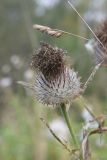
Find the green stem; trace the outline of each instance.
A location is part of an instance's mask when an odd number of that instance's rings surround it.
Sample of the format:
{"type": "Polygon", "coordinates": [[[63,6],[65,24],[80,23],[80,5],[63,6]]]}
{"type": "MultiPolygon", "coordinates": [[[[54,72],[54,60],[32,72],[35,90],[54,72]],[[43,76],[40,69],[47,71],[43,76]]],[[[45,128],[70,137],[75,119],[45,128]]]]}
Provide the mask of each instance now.
{"type": "Polygon", "coordinates": [[[72,127],[71,126],[70,119],[68,113],[67,113],[65,104],[61,104],[61,109],[66,122],[70,132],[71,136],[73,140],[74,145],[78,148],[78,145],[77,140],[75,136],[75,134],[72,127]]]}

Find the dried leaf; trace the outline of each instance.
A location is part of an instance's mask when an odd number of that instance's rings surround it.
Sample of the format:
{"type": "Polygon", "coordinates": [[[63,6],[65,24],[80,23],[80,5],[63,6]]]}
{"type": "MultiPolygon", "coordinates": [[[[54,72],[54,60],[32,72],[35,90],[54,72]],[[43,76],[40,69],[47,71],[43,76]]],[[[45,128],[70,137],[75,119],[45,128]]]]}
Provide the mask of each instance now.
{"type": "Polygon", "coordinates": [[[82,150],[83,160],[90,160],[91,159],[91,155],[89,145],[89,140],[88,139],[89,135],[86,131],[82,144],[82,150]]]}
{"type": "Polygon", "coordinates": [[[78,149],[71,149],[68,145],[66,141],[66,143],[61,140],[54,132],[50,127],[48,123],[46,122],[44,118],[41,117],[40,119],[46,126],[49,130],[50,132],[59,143],[69,152],[71,153],[69,154],[74,154],[75,155],[78,151],[78,149]]]}
{"type": "Polygon", "coordinates": [[[89,144],[89,136],[96,134],[98,134],[107,133],[107,127],[103,127],[102,126],[98,127],[98,128],[93,130],[89,132],[86,130],[84,130],[83,138],[82,147],[82,152],[83,160],[90,160],[91,158],[91,154],[89,144]]]}

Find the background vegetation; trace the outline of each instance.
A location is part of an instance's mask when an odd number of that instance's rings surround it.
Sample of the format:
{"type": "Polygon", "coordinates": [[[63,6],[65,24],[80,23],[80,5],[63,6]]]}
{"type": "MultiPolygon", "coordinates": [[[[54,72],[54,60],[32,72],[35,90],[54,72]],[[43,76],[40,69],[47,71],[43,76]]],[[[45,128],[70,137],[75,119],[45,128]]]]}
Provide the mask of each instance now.
{"type": "MultiPolygon", "coordinates": [[[[47,1],[39,0],[0,0],[0,147],[0,160],[57,160],[59,159],[64,160],[69,159],[69,155],[57,141],[50,136],[45,126],[41,122],[39,118],[41,116],[45,117],[50,124],[57,119],[62,121],[60,110],[52,110],[49,108],[45,107],[38,103],[30,91],[24,89],[15,82],[21,80],[32,81],[33,77],[33,74],[29,66],[31,57],[36,48],[38,48],[40,41],[50,42],[52,44],[67,50],[76,71],[78,71],[83,83],[85,82],[91,72],[94,65],[89,53],[85,48],[85,41],[78,38],[66,35],[58,39],[41,34],[37,31],[33,30],[32,25],[36,23],[60,29],[78,34],[88,38],[92,37],[91,33],[72,9],[71,9],[66,0],[45,0],[47,1]]],[[[95,114],[99,115],[102,113],[107,114],[107,68],[101,68],[96,75],[93,81],[85,92],[85,96],[88,101],[90,106],[95,114]]],[[[107,14],[107,0],[75,0],[74,4],[77,9],[86,20],[91,27],[95,30],[106,16],[107,14]]],[[[81,141],[81,130],[86,120],[87,116],[82,107],[82,103],[78,100],[70,107],[70,114],[79,140],[81,141]]],[[[93,158],[99,160],[107,160],[107,135],[101,135],[101,143],[99,135],[91,138],[92,142],[93,158]]],[[[68,140],[69,138],[69,132],[68,134],[68,140]]]]}

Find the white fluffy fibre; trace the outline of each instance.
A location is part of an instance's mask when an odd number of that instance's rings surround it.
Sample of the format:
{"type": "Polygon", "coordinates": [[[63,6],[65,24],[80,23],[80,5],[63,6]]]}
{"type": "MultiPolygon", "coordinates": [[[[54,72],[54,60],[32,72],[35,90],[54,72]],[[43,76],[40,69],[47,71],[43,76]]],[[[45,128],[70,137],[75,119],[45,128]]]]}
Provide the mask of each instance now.
{"type": "Polygon", "coordinates": [[[63,74],[61,74],[57,80],[54,80],[50,82],[46,80],[42,73],[40,72],[36,75],[35,80],[34,89],[36,98],[41,102],[44,104],[56,106],[62,103],[67,103],[72,102],[75,97],[79,94],[81,90],[80,85],[81,87],[80,78],[77,77],[77,73],[72,69],[68,68],[65,68],[65,70],[63,74]]]}

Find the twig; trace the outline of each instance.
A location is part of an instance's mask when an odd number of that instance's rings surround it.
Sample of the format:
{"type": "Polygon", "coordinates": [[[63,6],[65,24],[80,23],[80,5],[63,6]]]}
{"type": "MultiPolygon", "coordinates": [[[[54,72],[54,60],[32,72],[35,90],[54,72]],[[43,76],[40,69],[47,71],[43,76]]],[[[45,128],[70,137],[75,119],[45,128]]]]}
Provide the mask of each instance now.
{"type": "Polygon", "coordinates": [[[97,127],[99,128],[93,130],[89,132],[86,130],[84,130],[84,134],[85,132],[83,139],[82,146],[82,150],[83,160],[90,160],[91,156],[89,144],[89,138],[91,135],[98,134],[107,133],[107,127],[99,127],[101,128],[97,127]]]}
{"type": "Polygon", "coordinates": [[[90,114],[93,118],[93,119],[89,121],[90,123],[96,121],[98,123],[99,129],[102,128],[103,124],[104,126],[104,121],[107,117],[107,115],[103,115],[97,116],[86,106],[88,106],[86,101],[83,96],[78,97],[81,99],[84,104],[85,108],[90,114]]]}
{"type": "Polygon", "coordinates": [[[96,129],[90,132],[89,135],[98,134],[107,133],[107,127],[102,127],[97,129],[96,129]]]}
{"type": "Polygon", "coordinates": [[[77,37],[88,41],[89,39],[79,35],[69,32],[57,29],[55,29],[53,30],[59,31],[65,34],[71,35],[77,37]]]}
{"type": "Polygon", "coordinates": [[[79,97],[84,104],[85,108],[90,114],[93,118],[94,119],[99,123],[96,118],[96,117],[92,111],[86,106],[88,106],[86,101],[83,96],[79,96],[79,97]]]}
{"type": "Polygon", "coordinates": [[[48,123],[43,119],[45,118],[40,118],[40,120],[44,123],[51,133],[60,144],[70,153],[74,153],[78,150],[76,149],[72,149],[69,147],[68,146],[68,145],[63,142],[62,141],[54,132],[50,127],[48,123]]]}
{"type": "Polygon", "coordinates": [[[102,63],[102,62],[98,64],[97,64],[93,70],[89,77],[85,83],[83,89],[84,92],[91,81],[92,81],[97,71],[100,67],[102,63]]]}

